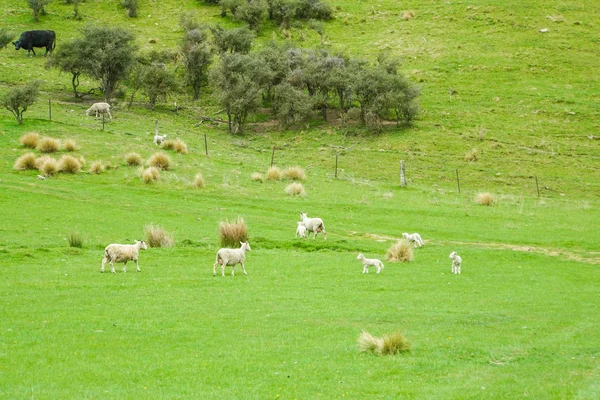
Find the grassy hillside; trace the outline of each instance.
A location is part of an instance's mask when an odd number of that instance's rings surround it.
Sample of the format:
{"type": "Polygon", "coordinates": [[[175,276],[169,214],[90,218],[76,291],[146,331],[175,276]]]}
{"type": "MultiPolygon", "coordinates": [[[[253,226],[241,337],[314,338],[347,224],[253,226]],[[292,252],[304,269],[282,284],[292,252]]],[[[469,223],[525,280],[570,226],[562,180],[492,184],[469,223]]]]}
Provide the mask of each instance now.
{"type": "MultiPolygon", "coordinates": [[[[597,333],[599,283],[600,157],[597,59],[599,2],[491,2],[484,3],[331,1],[337,18],[325,24],[327,48],[373,61],[381,50],[403,57],[402,71],[421,88],[422,114],[411,129],[389,127],[376,136],[357,126],[342,127],[336,119],[283,131],[262,111],[244,135],[229,135],[222,124],[198,123],[201,115],[217,116],[220,108],[210,92],[194,103],[182,92],[152,112],[141,101],[128,109],[122,101],[114,105],[113,120],[105,125],[83,113],[93,100],[73,101],[68,76],[45,70],[43,57],[27,58],[25,51],[0,50],[0,96],[13,86],[38,78],[44,81],[42,96],[25,114],[21,127],[7,110],[0,110],[0,337],[0,398],[440,398],[599,398],[600,344],[597,333]],[[18,142],[28,131],[78,144],[75,152],[58,151],[53,158],[69,154],[86,159],[82,172],[37,179],[38,170],[14,171],[16,158],[29,151],[18,142]],[[235,277],[212,277],[219,221],[243,216],[248,225],[252,250],[247,256],[245,277],[237,266],[235,277]],[[130,263],[127,274],[98,274],[105,245],[142,239],[149,223],[171,232],[177,244],[171,248],[150,248],[140,254],[140,274],[130,263]],[[123,157],[133,151],[146,160],[159,149],[152,142],[155,119],[169,139],[181,138],[189,147],[188,155],[164,149],[173,162],[156,183],[146,184],[123,157]],[[359,353],[357,339],[362,329],[378,335],[402,330],[412,344],[408,353],[385,357],[359,353]],[[289,181],[253,181],[252,172],[265,173],[272,162],[281,169],[297,165],[306,170],[305,198],[285,194],[289,181]],[[387,263],[384,255],[404,232],[419,232],[426,241],[411,263],[387,263]],[[325,219],[328,241],[293,238],[300,211],[325,219]],[[363,275],[358,253],[384,260],[384,271],[363,275]],[[451,275],[449,252],[456,251],[464,258],[461,276],[451,275]],[[488,208],[473,200],[480,191],[492,192],[498,203],[488,208]],[[399,187],[399,160],[407,161],[408,188],[399,187]],[[67,238],[75,231],[83,237],[83,248],[69,247],[67,238]],[[107,170],[99,175],[87,172],[93,161],[102,161],[107,170]],[[201,172],[207,185],[202,190],[192,186],[196,174],[201,172]],[[479,161],[466,162],[465,154],[477,148],[479,161]],[[48,100],[52,101],[52,120],[48,119],[48,100]],[[401,18],[409,10],[414,18],[401,18]]],[[[55,29],[59,43],[77,35],[79,27],[88,22],[117,24],[131,28],[144,48],[176,48],[182,35],[178,22],[182,12],[191,12],[204,21],[233,27],[233,22],[219,18],[219,10],[196,1],[140,1],[139,19],[128,19],[116,1],[88,0],[80,6],[83,21],[69,19],[72,7],[56,0],[36,25],[24,3],[0,0],[0,24],[18,32],[30,29],[55,29]]],[[[301,26],[289,30],[300,46],[319,46],[319,35],[301,26]]],[[[281,35],[277,27],[265,26],[254,46],[281,35]]],[[[82,87],[94,87],[98,83],[82,79],[82,87]]]]}

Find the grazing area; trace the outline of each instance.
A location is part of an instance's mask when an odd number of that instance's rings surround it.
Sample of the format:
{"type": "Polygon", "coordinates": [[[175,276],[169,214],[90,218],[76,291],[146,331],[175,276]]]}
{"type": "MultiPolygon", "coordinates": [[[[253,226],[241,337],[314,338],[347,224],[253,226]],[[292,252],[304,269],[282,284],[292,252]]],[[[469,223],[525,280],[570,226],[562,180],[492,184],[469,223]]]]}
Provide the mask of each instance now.
{"type": "Polygon", "coordinates": [[[280,399],[383,398],[454,399],[476,398],[597,399],[600,395],[600,338],[598,334],[600,283],[600,151],[597,2],[419,2],[330,0],[316,16],[301,7],[293,19],[280,13],[262,21],[207,1],[122,1],[49,2],[38,16],[22,1],[0,1],[0,74],[0,398],[233,398],[280,399]],[[317,51],[304,53],[292,48],[285,54],[307,58],[328,52],[327,68],[340,68],[343,58],[359,57],[369,65],[398,66],[395,83],[410,82],[417,103],[381,111],[368,101],[368,82],[375,82],[376,70],[364,69],[355,91],[314,92],[314,107],[305,107],[310,94],[297,88],[298,82],[320,84],[297,74],[271,90],[254,92],[265,77],[261,74],[236,82],[216,60],[222,56],[239,70],[260,64],[248,54],[273,51],[268,42],[317,51]],[[124,30],[112,31],[143,56],[130,75],[106,79],[55,61],[72,50],[71,42],[110,25],[124,30]],[[16,50],[11,44],[23,31],[53,31],[56,35],[46,57],[16,50]],[[304,239],[298,230],[301,213],[322,223],[310,227],[328,239],[304,239]],[[358,254],[386,263],[380,273],[364,273],[358,254]],[[27,84],[39,90],[20,104],[6,104],[27,84]],[[111,116],[104,118],[85,112],[96,103],[109,103],[111,116]],[[239,251],[243,241],[252,245],[243,255],[245,273],[233,252],[217,253],[224,247],[239,251]],[[235,109],[248,93],[258,94],[253,109],[235,109]],[[405,241],[402,234],[418,232],[427,244],[405,241]],[[99,273],[113,262],[118,273],[99,273]],[[123,274],[124,260],[130,261],[130,270],[123,274]],[[200,61],[214,58],[209,68],[200,61]]]}

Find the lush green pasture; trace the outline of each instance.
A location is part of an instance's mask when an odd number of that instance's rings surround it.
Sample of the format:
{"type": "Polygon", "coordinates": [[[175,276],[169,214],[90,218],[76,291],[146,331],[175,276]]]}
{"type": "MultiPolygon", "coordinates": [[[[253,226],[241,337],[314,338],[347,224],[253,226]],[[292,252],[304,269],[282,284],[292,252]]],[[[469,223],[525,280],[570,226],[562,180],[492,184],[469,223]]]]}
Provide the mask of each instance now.
{"type": "MultiPolygon", "coordinates": [[[[198,124],[198,117],[220,110],[210,92],[194,104],[183,93],[174,98],[184,108],[176,115],[170,103],[151,111],[138,102],[129,110],[120,102],[103,132],[99,121],[84,116],[89,103],[71,100],[69,77],[45,70],[43,57],[28,59],[23,51],[0,50],[0,96],[12,86],[38,77],[45,82],[41,99],[25,113],[22,127],[5,109],[0,114],[0,398],[17,398],[325,398],[478,398],[597,399],[600,395],[599,283],[600,159],[597,57],[597,1],[554,4],[543,2],[376,2],[335,0],[336,19],[326,24],[328,48],[371,59],[382,49],[404,58],[403,71],[422,88],[422,115],[412,128],[398,129],[391,125],[379,135],[367,134],[358,126],[342,127],[334,120],[283,132],[260,115],[245,135],[230,136],[222,125],[198,124]],[[74,156],[86,158],[84,172],[38,180],[36,171],[14,171],[13,163],[25,150],[18,138],[31,131],[78,143],[74,156]],[[247,275],[212,277],[219,221],[243,216],[248,226],[252,251],[247,254],[247,275]],[[140,254],[140,274],[130,262],[127,274],[99,274],[104,246],[141,239],[148,224],[159,225],[174,235],[175,248],[151,248],[140,254]],[[182,138],[190,148],[187,156],[168,151],[174,165],[154,185],[142,183],[137,168],[125,165],[124,154],[135,151],[147,160],[158,148],[152,144],[155,119],[169,139],[182,138]],[[412,343],[411,352],[386,358],[358,353],[357,339],[362,329],[377,335],[401,330],[412,343]],[[284,190],[289,181],[259,183],[250,179],[251,172],[267,172],[275,146],[274,164],[282,168],[298,165],[306,169],[306,198],[289,197],[284,190]],[[420,232],[427,243],[409,264],[385,262],[385,252],[403,232],[420,232]],[[324,218],[329,240],[304,240],[293,238],[300,211],[324,218]],[[384,259],[383,273],[363,275],[357,253],[384,259]],[[449,252],[456,251],[464,258],[461,276],[451,275],[449,252]],[[490,208],[473,201],[479,191],[491,191],[499,202],[490,208]],[[399,160],[406,160],[409,186],[401,189],[398,178],[399,160]],[[69,247],[67,236],[77,230],[85,240],[82,249],[69,247]],[[102,175],[88,174],[89,164],[100,159],[109,167],[102,175]],[[191,183],[198,172],[203,174],[207,187],[195,190],[191,183]],[[467,163],[463,155],[477,147],[480,161],[467,163]],[[400,15],[412,9],[416,16],[407,22],[400,15]],[[52,121],[48,120],[47,100],[52,99],[52,121]],[[456,169],[460,175],[461,194],[457,191],[456,169]],[[535,175],[541,187],[538,199],[535,175]]],[[[144,48],[177,46],[181,33],[177,19],[188,10],[207,22],[229,24],[218,17],[218,9],[191,2],[158,1],[150,11],[142,1],[139,19],[127,19],[114,1],[88,0],[81,5],[84,21],[69,20],[70,7],[55,0],[36,26],[24,5],[0,0],[0,24],[18,31],[35,28],[56,29],[60,45],[87,22],[120,24],[135,30],[144,48]]],[[[290,33],[306,47],[320,42],[316,33],[295,26],[290,33]]],[[[255,46],[279,34],[277,28],[266,26],[255,46]]]]}

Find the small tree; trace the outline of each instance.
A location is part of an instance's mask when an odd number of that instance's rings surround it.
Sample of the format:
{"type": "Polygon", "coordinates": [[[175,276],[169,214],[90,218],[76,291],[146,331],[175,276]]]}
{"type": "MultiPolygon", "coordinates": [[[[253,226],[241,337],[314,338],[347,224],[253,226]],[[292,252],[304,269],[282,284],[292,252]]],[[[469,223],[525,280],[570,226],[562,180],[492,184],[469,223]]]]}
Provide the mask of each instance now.
{"type": "Polygon", "coordinates": [[[205,31],[201,26],[189,21],[183,21],[182,24],[186,30],[181,51],[185,67],[185,81],[187,86],[192,89],[193,97],[195,101],[199,98],[201,89],[208,84],[208,69],[212,60],[212,52],[208,45],[205,31]]]}
{"type": "Polygon", "coordinates": [[[36,81],[26,85],[13,88],[2,98],[2,105],[16,117],[18,124],[22,124],[22,115],[28,108],[31,105],[37,100],[39,93],[40,82],[36,81]]]}
{"type": "Polygon", "coordinates": [[[266,18],[268,10],[268,5],[266,0],[247,0],[237,7],[236,11],[233,14],[235,19],[243,21],[247,23],[252,30],[258,31],[262,23],[266,18]]]}
{"type": "Polygon", "coordinates": [[[128,16],[133,18],[137,17],[138,1],[139,0],[123,0],[123,5],[128,11],[128,16]]]}
{"type": "Polygon", "coordinates": [[[53,0],[27,0],[28,6],[32,9],[35,22],[39,22],[39,16],[40,14],[44,15],[45,13],[44,6],[50,3],[53,0]]]}
{"type": "Polygon", "coordinates": [[[275,114],[283,127],[286,127],[290,124],[305,121],[310,117],[312,110],[313,104],[312,100],[306,91],[302,89],[293,86],[287,82],[284,82],[274,87],[274,102],[273,107],[275,111],[275,114]]]}
{"type": "Polygon", "coordinates": [[[12,40],[14,36],[13,32],[9,32],[6,28],[0,28],[0,49],[1,49],[7,46],[12,40]]]}
{"type": "Polygon", "coordinates": [[[144,91],[148,97],[148,101],[152,109],[154,109],[158,99],[165,101],[169,95],[177,89],[177,82],[173,73],[167,70],[166,64],[162,63],[153,63],[144,70],[142,81],[142,86],[144,91]]]}
{"type": "Polygon", "coordinates": [[[211,31],[213,35],[216,48],[219,53],[232,52],[230,53],[236,52],[244,54],[249,53],[255,36],[254,32],[245,26],[243,27],[231,29],[225,29],[218,25],[216,27],[212,27],[211,31]]]}
{"type": "Polygon", "coordinates": [[[70,73],[72,78],[71,80],[73,92],[75,98],[81,98],[86,94],[90,94],[96,89],[92,89],[87,93],[78,93],[79,79],[85,68],[84,60],[80,57],[79,50],[82,44],[81,39],[77,39],[70,42],[67,42],[62,45],[53,53],[53,57],[49,58],[46,64],[46,68],[56,68],[63,72],[70,73]]]}

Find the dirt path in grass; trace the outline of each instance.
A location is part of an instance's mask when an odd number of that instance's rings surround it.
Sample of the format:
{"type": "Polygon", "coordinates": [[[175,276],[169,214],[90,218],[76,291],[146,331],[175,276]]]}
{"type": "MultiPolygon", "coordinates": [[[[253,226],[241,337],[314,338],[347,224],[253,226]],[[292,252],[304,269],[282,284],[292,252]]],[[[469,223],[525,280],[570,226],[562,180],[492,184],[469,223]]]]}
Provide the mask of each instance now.
{"type": "MultiPolygon", "coordinates": [[[[530,246],[511,244],[495,243],[472,242],[433,240],[426,240],[425,243],[441,245],[445,246],[450,245],[469,246],[481,248],[518,251],[525,252],[531,252],[565,259],[595,265],[600,264],[600,252],[580,250],[569,250],[557,248],[548,248],[536,246],[530,246]]],[[[377,240],[399,240],[399,238],[388,236],[367,233],[363,236],[377,240]]],[[[352,234],[357,235],[357,232],[352,232],[352,234]]]]}

